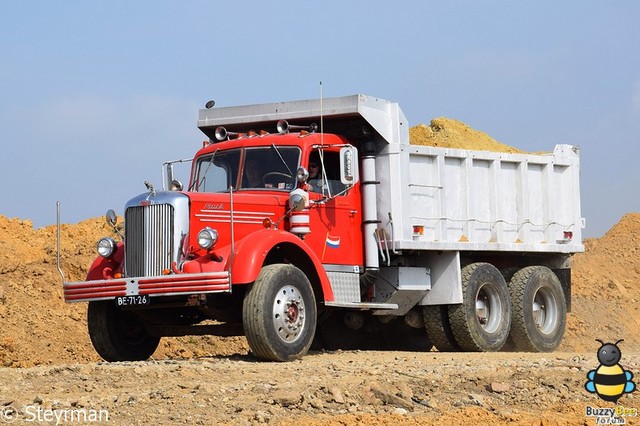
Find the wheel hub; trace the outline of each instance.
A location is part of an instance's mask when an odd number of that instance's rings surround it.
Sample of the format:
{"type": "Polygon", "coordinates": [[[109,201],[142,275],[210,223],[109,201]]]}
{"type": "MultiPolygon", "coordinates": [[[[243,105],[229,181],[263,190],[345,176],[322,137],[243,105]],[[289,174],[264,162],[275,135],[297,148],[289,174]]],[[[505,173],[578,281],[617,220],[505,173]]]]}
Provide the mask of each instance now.
{"type": "Polygon", "coordinates": [[[533,306],[533,318],[538,327],[538,328],[542,328],[543,324],[544,326],[546,314],[544,305],[537,301],[534,301],[533,306]]]}
{"type": "Polygon", "coordinates": [[[293,342],[299,338],[305,324],[305,305],[301,295],[295,287],[291,286],[285,286],[279,290],[274,301],[273,310],[274,327],[279,337],[284,341],[288,343],[293,342]]]}
{"type": "Polygon", "coordinates": [[[495,332],[498,328],[500,323],[501,302],[496,290],[491,284],[484,284],[479,290],[476,296],[475,307],[476,317],[480,325],[486,332],[491,333],[495,332]]]}
{"type": "Polygon", "coordinates": [[[476,301],[476,313],[478,320],[481,325],[486,325],[488,321],[489,310],[485,300],[479,299],[477,300],[476,301]]]}
{"type": "Polygon", "coordinates": [[[558,305],[552,293],[548,288],[542,287],[535,293],[532,305],[532,314],[534,322],[541,333],[547,334],[551,333],[555,330],[559,323],[558,305]]]}

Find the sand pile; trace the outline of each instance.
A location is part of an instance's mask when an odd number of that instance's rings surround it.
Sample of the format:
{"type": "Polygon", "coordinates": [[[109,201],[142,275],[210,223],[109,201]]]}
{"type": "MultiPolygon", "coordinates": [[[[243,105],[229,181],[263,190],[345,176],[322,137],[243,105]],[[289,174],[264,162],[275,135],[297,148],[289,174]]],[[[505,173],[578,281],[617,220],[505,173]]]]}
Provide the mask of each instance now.
{"type": "Polygon", "coordinates": [[[471,128],[463,122],[443,117],[432,119],[429,126],[422,124],[410,128],[410,143],[416,145],[422,145],[449,148],[483,150],[488,151],[514,153],[524,153],[520,150],[497,141],[485,133],[471,128]]]}
{"type": "MultiPolygon", "coordinates": [[[[92,347],[86,329],[86,304],[65,304],[62,299],[61,281],[56,268],[55,226],[34,230],[30,221],[0,217],[0,365],[13,367],[93,361],[99,360],[92,347]]],[[[566,336],[560,350],[593,352],[598,346],[594,338],[612,341],[626,339],[620,346],[623,351],[640,351],[640,216],[640,212],[627,215],[603,237],[585,241],[587,252],[575,255],[573,259],[573,311],[569,316],[566,336]]],[[[68,280],[82,280],[95,256],[95,243],[99,237],[114,234],[101,217],[70,225],[62,225],[62,261],[68,280]]],[[[159,358],[187,358],[211,355],[226,355],[249,352],[246,341],[243,337],[225,338],[203,337],[164,338],[155,356],[159,358]]]]}
{"type": "MultiPolygon", "coordinates": [[[[56,267],[56,230],[54,226],[34,230],[30,221],[6,218],[0,214],[0,330],[0,366],[25,367],[42,364],[68,363],[100,360],[90,343],[86,326],[86,303],[66,304],[63,300],[61,278],[56,267]]],[[[61,234],[62,265],[68,281],[83,280],[96,255],[95,244],[100,237],[115,235],[103,218],[93,218],[74,225],[62,225],[61,234]]],[[[185,338],[165,338],[156,354],[160,357],[191,357],[208,355],[212,353],[222,354],[247,353],[248,347],[244,338],[189,337],[185,338]]]]}
{"type": "Polygon", "coordinates": [[[575,255],[572,260],[573,270],[573,313],[570,318],[563,348],[577,350],[590,350],[594,348],[596,338],[606,341],[626,340],[620,346],[622,350],[640,350],[640,263],[640,213],[628,213],[600,239],[588,239],[584,242],[586,251],[575,255]]]}
{"type": "MultiPolygon", "coordinates": [[[[48,364],[61,361],[98,359],[86,348],[89,342],[85,328],[85,318],[86,306],[63,304],[61,279],[56,268],[56,250],[55,227],[49,227],[34,231],[31,222],[0,216],[0,323],[3,331],[0,337],[0,366],[27,366],[35,364],[48,364]]],[[[62,231],[63,240],[62,251],[68,279],[73,280],[82,279],[93,255],[94,242],[99,235],[110,235],[102,221],[91,219],[76,225],[64,225],[62,231]]]]}

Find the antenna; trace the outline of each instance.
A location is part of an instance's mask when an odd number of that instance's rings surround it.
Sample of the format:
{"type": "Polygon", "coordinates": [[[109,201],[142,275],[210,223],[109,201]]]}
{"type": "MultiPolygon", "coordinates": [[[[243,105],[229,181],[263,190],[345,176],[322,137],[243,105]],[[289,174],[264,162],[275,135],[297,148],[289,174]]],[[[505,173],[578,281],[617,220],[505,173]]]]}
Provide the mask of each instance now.
{"type": "Polygon", "coordinates": [[[321,80],[319,84],[320,86],[320,125],[321,141],[321,145],[324,145],[323,140],[324,131],[323,128],[323,87],[322,82],[321,80]]]}
{"type": "MultiPolygon", "coordinates": [[[[324,159],[324,140],[323,117],[323,86],[321,80],[319,84],[320,86],[320,129],[321,149],[319,150],[319,154],[321,166],[322,180],[328,183],[328,179],[326,173],[324,159]]],[[[331,192],[329,187],[327,184],[326,188],[328,192],[329,197],[331,197],[331,192]]],[[[325,190],[323,186],[323,196],[325,190]]]]}

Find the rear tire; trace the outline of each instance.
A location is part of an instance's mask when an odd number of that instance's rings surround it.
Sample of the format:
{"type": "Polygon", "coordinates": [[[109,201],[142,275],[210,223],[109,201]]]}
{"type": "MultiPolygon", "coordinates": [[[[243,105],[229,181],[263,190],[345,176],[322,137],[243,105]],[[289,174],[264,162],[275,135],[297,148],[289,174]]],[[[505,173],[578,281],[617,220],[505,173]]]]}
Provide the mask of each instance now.
{"type": "Polygon", "coordinates": [[[245,334],[251,349],[255,356],[262,359],[276,361],[288,361],[299,358],[306,354],[314,339],[317,320],[317,311],[315,298],[310,282],[302,271],[295,266],[282,264],[274,264],[263,267],[257,279],[247,290],[243,304],[243,322],[245,334]]]}
{"type": "Polygon", "coordinates": [[[97,353],[106,361],[112,362],[123,361],[140,361],[148,359],[156,350],[160,341],[160,337],[150,335],[146,330],[143,322],[132,312],[118,309],[112,299],[105,301],[95,301],[89,302],[87,319],[90,339],[97,353]]]}
{"type": "Polygon", "coordinates": [[[439,352],[456,352],[461,350],[460,346],[456,342],[451,329],[448,316],[448,309],[446,305],[430,305],[424,307],[423,312],[425,327],[428,337],[439,352]]]}
{"type": "Polygon", "coordinates": [[[449,305],[449,320],[454,339],[464,351],[499,351],[505,343],[509,334],[511,318],[511,307],[509,293],[505,280],[499,270],[489,263],[474,263],[462,268],[462,281],[463,303],[458,305],[449,305]]]}
{"type": "Polygon", "coordinates": [[[510,281],[509,288],[513,313],[510,336],[516,346],[516,350],[536,352],[550,352],[558,348],[563,338],[565,330],[567,309],[565,297],[559,279],[549,268],[542,266],[529,266],[518,271],[510,281]]]}

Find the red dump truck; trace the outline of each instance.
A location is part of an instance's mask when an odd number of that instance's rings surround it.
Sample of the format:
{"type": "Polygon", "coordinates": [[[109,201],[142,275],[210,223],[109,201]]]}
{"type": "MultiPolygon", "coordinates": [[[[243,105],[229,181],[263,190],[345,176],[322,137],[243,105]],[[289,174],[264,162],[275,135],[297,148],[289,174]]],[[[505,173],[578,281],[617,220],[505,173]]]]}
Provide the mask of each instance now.
{"type": "MultiPolygon", "coordinates": [[[[194,155],[187,187],[173,177],[173,162],[166,162],[162,191],[146,181],[147,191],[129,200],[124,207],[124,231],[117,240],[106,236],[97,243],[98,255],[83,282],[63,282],[66,302],[88,302],[88,331],[97,353],[107,361],[145,360],[155,351],[162,336],[199,335],[245,335],[253,354],[260,359],[284,361],[302,357],[313,344],[337,345],[341,339],[402,343],[403,339],[424,351],[434,346],[441,351],[498,351],[507,343],[519,351],[553,351],[561,342],[570,305],[570,255],[583,250],[579,189],[579,154],[577,146],[558,145],[548,154],[516,154],[410,145],[409,124],[397,103],[363,95],[218,108],[210,104],[199,112],[198,128],[209,138],[194,155]]],[[[120,234],[114,212],[108,212],[107,219],[120,234]]]]}

